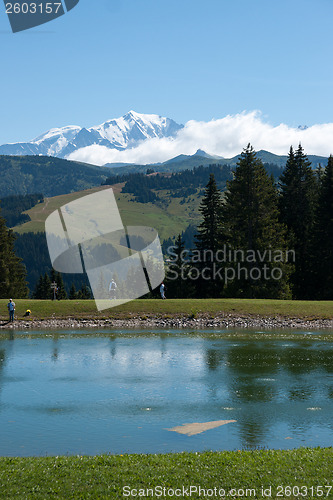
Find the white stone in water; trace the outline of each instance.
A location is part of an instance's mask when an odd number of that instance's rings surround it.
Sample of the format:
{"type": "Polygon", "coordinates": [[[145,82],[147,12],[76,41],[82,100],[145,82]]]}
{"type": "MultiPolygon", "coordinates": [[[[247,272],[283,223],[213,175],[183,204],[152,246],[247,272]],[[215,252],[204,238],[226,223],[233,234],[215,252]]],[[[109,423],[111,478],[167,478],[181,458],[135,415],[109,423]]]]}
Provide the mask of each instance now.
{"type": "Polygon", "coordinates": [[[215,421],[200,423],[194,423],[184,424],[180,426],[177,426],[173,428],[167,429],[168,431],[172,431],[190,436],[196,435],[201,433],[227,424],[236,422],[236,420],[218,420],[220,421],[215,421]]]}

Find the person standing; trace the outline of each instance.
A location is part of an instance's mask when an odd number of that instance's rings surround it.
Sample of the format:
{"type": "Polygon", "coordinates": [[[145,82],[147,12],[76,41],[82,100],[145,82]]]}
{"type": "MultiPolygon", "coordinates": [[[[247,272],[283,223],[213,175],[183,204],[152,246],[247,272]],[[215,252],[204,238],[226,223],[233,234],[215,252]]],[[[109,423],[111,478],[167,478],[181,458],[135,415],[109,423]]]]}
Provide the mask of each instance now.
{"type": "Polygon", "coordinates": [[[116,299],[116,295],[117,285],[113,278],[109,285],[109,295],[111,300],[112,300],[116,299]]]}
{"type": "Polygon", "coordinates": [[[13,322],[14,321],[15,303],[10,297],[8,305],[7,306],[9,313],[9,322],[13,322]]]}
{"type": "Polygon", "coordinates": [[[162,299],[166,299],[165,292],[165,286],[163,282],[160,286],[160,291],[161,297],[162,299]]]}

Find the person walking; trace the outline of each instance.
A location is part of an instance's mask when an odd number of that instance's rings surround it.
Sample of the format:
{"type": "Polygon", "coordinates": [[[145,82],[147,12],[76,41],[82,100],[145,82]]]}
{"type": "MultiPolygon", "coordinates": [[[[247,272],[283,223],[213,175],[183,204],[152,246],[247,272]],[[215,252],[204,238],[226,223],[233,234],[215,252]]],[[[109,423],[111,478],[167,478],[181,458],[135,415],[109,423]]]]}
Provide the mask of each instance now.
{"type": "Polygon", "coordinates": [[[15,303],[10,297],[8,305],[7,306],[9,313],[9,322],[13,322],[14,321],[15,303]]]}

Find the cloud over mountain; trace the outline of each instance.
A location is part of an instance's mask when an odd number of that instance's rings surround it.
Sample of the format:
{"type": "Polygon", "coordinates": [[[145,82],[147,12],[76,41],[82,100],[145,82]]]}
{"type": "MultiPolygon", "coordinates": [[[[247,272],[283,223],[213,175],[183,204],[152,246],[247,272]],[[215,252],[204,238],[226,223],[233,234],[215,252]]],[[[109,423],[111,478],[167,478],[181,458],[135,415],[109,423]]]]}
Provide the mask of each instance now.
{"type": "Polygon", "coordinates": [[[264,149],[279,155],[286,155],[291,145],[295,147],[301,142],[307,154],[329,156],[333,151],[333,123],[321,124],[305,127],[294,128],[284,124],[274,126],[264,121],[260,112],[252,111],[233,115],[229,115],[221,119],[215,119],[208,122],[191,120],[173,136],[149,138],[135,146],[120,151],[97,145],[93,145],[76,151],[70,155],[69,159],[77,160],[100,165],[117,162],[146,164],[165,161],[180,154],[193,154],[199,148],[212,154],[228,158],[238,154],[250,142],[256,150],[264,149]]]}
{"type": "Polygon", "coordinates": [[[70,126],[52,129],[30,142],[0,145],[0,155],[49,155],[99,165],[110,163],[132,163],[145,164],[163,162],[181,154],[192,155],[199,149],[214,155],[229,158],[239,154],[246,145],[250,142],[256,150],[266,150],[279,155],[286,155],[291,145],[297,148],[300,141],[307,154],[327,156],[333,152],[333,123],[321,124],[305,127],[291,127],[285,124],[274,126],[267,122],[258,111],[245,112],[206,122],[191,120],[182,126],[171,119],[152,114],[141,114],[131,111],[122,117],[109,120],[100,125],[89,128],[70,126]]]}

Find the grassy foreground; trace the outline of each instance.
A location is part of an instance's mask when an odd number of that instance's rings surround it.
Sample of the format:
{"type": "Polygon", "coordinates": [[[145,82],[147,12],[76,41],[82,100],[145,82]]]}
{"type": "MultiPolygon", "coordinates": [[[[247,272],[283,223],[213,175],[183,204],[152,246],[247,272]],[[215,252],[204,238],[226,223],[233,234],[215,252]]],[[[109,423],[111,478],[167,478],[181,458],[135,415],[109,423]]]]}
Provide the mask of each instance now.
{"type": "MultiPolygon", "coordinates": [[[[22,319],[26,310],[30,309],[32,313],[29,319],[44,319],[55,318],[62,319],[70,317],[80,319],[101,319],[105,318],[118,319],[127,319],[140,317],[144,319],[152,317],[166,318],[181,317],[209,317],[213,318],[225,314],[230,314],[234,316],[251,316],[296,318],[312,320],[317,319],[331,319],[333,315],[333,301],[308,301],[245,299],[141,299],[132,301],[120,306],[98,312],[93,300],[56,301],[24,299],[18,300],[14,298],[16,305],[16,319],[22,319]]],[[[0,320],[8,319],[7,306],[8,300],[0,299],[0,320]]]]}
{"type": "Polygon", "coordinates": [[[297,450],[277,451],[249,451],[190,453],[159,455],[129,455],[84,457],[0,458],[0,498],[13,499],[60,499],[115,499],[139,497],[150,498],[220,498],[333,498],[333,448],[302,448],[297,450]],[[182,492],[183,487],[189,493],[192,486],[191,495],[177,495],[176,488],[182,492]],[[206,490],[207,495],[199,494],[199,487],[206,490]],[[215,488],[218,493],[214,496],[208,493],[215,488]],[[152,491],[166,493],[153,496],[152,491]],[[150,487],[150,493],[141,494],[150,487]]]}

